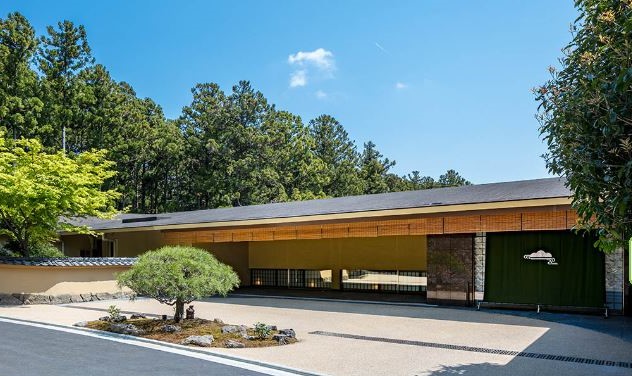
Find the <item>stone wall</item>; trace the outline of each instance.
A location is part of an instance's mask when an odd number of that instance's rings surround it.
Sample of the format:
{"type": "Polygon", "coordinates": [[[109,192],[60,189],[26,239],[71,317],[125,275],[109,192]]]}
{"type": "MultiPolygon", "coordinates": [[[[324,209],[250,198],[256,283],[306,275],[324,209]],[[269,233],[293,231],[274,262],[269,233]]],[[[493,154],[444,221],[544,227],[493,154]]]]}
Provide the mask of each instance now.
{"type": "Polygon", "coordinates": [[[623,310],[624,277],[624,252],[622,248],[618,248],[615,252],[605,255],[605,276],[606,304],[609,309],[619,311],[623,310]]]}
{"type": "Polygon", "coordinates": [[[466,305],[473,302],[473,261],[474,239],[473,234],[462,235],[457,234],[453,235],[428,236],[428,276],[427,297],[429,302],[466,305]]]}
{"type": "Polygon", "coordinates": [[[474,299],[478,301],[483,301],[484,299],[486,254],[486,232],[478,232],[474,238],[474,289],[475,293],[474,299]]]}

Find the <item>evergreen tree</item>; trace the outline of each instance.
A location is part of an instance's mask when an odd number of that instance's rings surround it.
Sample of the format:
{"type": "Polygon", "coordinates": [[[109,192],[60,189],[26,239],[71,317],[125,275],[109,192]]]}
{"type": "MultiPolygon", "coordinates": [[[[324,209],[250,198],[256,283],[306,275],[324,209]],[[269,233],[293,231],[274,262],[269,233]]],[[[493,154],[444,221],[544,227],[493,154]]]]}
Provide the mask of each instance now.
{"type": "Polygon", "coordinates": [[[364,194],[384,193],[389,191],[389,185],[387,181],[387,176],[390,169],[395,165],[395,161],[391,161],[387,158],[383,159],[383,155],[378,151],[375,144],[371,141],[364,144],[364,148],[361,159],[361,169],[360,173],[364,184],[364,194]]]}
{"type": "Polygon", "coordinates": [[[91,66],[93,60],[87,38],[85,29],[82,25],[76,26],[70,21],[58,22],[58,30],[51,26],[47,27],[47,36],[41,36],[38,58],[39,67],[44,76],[44,102],[46,103],[43,123],[48,126],[40,128],[40,137],[46,146],[55,147],[78,152],[81,146],[78,137],[81,131],[77,126],[79,107],[79,99],[82,95],[83,85],[79,85],[77,75],[84,69],[91,66]]]}
{"type": "Polygon", "coordinates": [[[26,18],[19,13],[15,12],[8,15],[6,19],[0,19],[0,131],[4,130],[6,136],[16,139],[22,137],[31,137],[38,122],[38,118],[43,106],[43,102],[38,96],[38,81],[37,74],[31,69],[30,64],[37,48],[37,41],[34,30],[26,18]]]}
{"type": "Polygon", "coordinates": [[[363,190],[363,186],[358,167],[359,161],[359,155],[353,141],[349,139],[348,133],[340,123],[334,118],[328,115],[322,115],[314,119],[309,122],[309,129],[315,144],[314,148],[315,154],[324,164],[326,169],[325,173],[329,182],[323,186],[324,193],[329,196],[338,197],[361,194],[363,190]]]}
{"type": "Polygon", "coordinates": [[[444,174],[440,176],[437,185],[440,187],[452,187],[457,186],[470,185],[471,183],[464,178],[457,172],[451,169],[444,174]]]}

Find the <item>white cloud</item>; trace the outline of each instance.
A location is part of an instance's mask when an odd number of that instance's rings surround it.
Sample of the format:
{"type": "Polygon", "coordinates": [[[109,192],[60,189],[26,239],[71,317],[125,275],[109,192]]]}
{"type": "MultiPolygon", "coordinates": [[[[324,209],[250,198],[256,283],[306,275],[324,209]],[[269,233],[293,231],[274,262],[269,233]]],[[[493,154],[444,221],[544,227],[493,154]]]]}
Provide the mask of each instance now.
{"type": "Polygon", "coordinates": [[[301,87],[306,85],[307,84],[307,80],[306,71],[304,70],[300,70],[293,72],[290,77],[290,87],[301,87]]]}
{"type": "Polygon", "coordinates": [[[325,92],[321,90],[317,90],[315,93],[315,96],[319,99],[324,99],[328,97],[328,94],[325,92]]]}
{"type": "Polygon", "coordinates": [[[295,54],[289,55],[288,59],[288,63],[292,65],[296,64],[300,66],[308,65],[312,65],[324,71],[331,71],[335,69],[335,65],[332,52],[319,47],[317,50],[311,51],[306,52],[300,51],[295,54]]]}
{"type": "Polygon", "coordinates": [[[300,51],[294,54],[290,54],[287,61],[290,66],[296,67],[296,69],[290,76],[290,88],[306,86],[309,78],[313,76],[325,78],[333,78],[333,73],[336,69],[333,52],[320,48],[319,48],[313,51],[300,51]]]}
{"type": "Polygon", "coordinates": [[[404,89],[408,87],[408,84],[401,82],[396,82],[395,87],[396,89],[400,90],[404,89]]]}

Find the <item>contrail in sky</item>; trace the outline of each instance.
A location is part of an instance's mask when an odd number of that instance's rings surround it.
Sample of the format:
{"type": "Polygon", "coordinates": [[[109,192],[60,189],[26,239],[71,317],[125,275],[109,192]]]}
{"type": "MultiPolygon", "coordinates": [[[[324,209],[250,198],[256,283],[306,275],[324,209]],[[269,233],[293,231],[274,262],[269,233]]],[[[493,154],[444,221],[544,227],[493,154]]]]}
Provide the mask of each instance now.
{"type": "Polygon", "coordinates": [[[387,54],[389,54],[391,53],[387,50],[377,42],[375,42],[375,46],[383,52],[387,54]]]}

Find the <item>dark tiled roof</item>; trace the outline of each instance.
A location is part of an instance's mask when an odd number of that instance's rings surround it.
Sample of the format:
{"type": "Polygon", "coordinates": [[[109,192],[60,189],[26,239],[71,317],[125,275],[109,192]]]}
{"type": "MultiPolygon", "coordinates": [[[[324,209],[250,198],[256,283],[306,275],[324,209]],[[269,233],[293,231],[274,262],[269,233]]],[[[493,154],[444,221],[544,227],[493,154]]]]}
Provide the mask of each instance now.
{"type": "Polygon", "coordinates": [[[343,197],[337,198],[258,205],[158,214],[122,214],[111,220],[88,218],[73,220],[72,224],[83,225],[99,230],[156,226],[264,219],[285,218],[308,216],[383,210],[446,206],[451,205],[485,203],[551,198],[563,198],[570,197],[571,193],[565,185],[565,178],[547,178],[541,179],[423,190],[343,197]],[[141,219],[155,216],[155,220],[147,221],[141,219]]]}
{"type": "Polygon", "coordinates": [[[66,267],[102,266],[130,266],[134,264],[137,258],[84,258],[80,257],[58,258],[14,258],[2,257],[0,260],[0,264],[16,265],[35,266],[66,267]]]}

